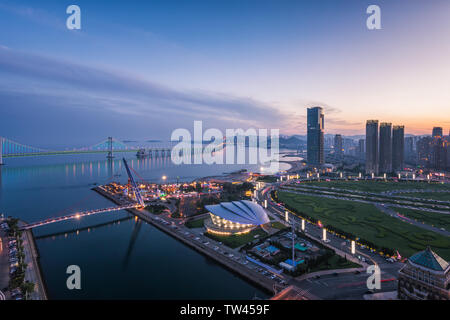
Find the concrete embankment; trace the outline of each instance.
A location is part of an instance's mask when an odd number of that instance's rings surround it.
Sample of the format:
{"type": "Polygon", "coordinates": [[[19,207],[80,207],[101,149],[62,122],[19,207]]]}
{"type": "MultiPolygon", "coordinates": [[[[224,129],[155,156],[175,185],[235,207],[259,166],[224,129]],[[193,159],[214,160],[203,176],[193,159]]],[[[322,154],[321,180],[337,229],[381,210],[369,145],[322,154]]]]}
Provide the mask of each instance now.
{"type": "MultiPolygon", "coordinates": [[[[274,294],[274,282],[260,274],[248,269],[247,267],[225,256],[202,244],[182,235],[173,228],[167,226],[152,219],[152,214],[144,210],[130,209],[126,209],[131,213],[143,220],[151,224],[162,231],[170,235],[176,239],[182,242],[186,245],[216,261],[228,269],[252,283],[263,289],[269,293],[274,294]]],[[[93,190],[94,190],[120,206],[121,205],[120,201],[105,191],[96,186],[93,190]]]]}
{"type": "MultiPolygon", "coordinates": [[[[35,300],[48,300],[47,292],[41,268],[39,261],[39,255],[32,231],[29,230],[24,231],[26,237],[28,241],[30,255],[32,267],[29,271],[31,273],[29,277],[35,284],[35,291],[34,296],[35,300]]],[[[24,244],[25,246],[25,241],[24,244]]],[[[28,272],[28,268],[27,271],[28,272]]]]}

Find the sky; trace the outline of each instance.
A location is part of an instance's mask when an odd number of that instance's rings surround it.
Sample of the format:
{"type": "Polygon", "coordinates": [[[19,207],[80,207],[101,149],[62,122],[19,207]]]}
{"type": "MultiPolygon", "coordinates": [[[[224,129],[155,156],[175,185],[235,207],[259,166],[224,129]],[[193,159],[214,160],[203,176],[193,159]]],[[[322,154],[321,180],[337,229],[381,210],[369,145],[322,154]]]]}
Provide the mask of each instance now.
{"type": "Polygon", "coordinates": [[[365,134],[365,120],[372,119],[404,125],[407,134],[430,134],[433,126],[443,126],[446,133],[450,128],[450,0],[392,0],[386,1],[338,0],[204,0],[111,1],[61,0],[0,0],[0,135],[29,145],[89,145],[110,136],[120,139],[169,139],[173,130],[184,127],[192,132],[194,120],[203,120],[203,128],[249,128],[280,129],[280,134],[306,134],[306,107],[323,106],[325,111],[325,133],[350,135],[365,134]],[[69,30],[66,26],[66,7],[76,3],[81,9],[81,30],[69,30]],[[367,6],[375,4],[381,8],[381,30],[367,30],[367,6]]]}

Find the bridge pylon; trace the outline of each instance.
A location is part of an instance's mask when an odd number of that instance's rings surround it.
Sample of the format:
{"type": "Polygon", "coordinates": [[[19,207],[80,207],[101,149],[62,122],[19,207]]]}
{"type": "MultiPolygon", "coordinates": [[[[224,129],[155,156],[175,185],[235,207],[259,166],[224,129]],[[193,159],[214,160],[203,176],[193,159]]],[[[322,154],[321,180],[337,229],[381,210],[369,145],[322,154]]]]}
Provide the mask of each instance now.
{"type": "Polygon", "coordinates": [[[112,137],[108,137],[108,151],[107,158],[110,159],[114,158],[113,151],[113,139],[112,137]]]}

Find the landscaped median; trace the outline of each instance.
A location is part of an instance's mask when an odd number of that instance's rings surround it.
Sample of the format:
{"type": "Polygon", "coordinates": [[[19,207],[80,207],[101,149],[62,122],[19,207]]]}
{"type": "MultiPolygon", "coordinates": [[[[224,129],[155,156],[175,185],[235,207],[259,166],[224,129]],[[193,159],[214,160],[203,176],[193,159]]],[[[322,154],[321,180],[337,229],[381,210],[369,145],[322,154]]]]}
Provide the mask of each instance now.
{"type": "Polygon", "coordinates": [[[409,256],[418,251],[425,249],[427,245],[431,246],[435,251],[445,259],[450,260],[450,239],[446,237],[430,231],[426,231],[420,228],[401,221],[385,214],[376,209],[373,205],[351,201],[297,194],[284,191],[276,192],[278,200],[284,203],[286,208],[305,218],[310,218],[315,221],[320,221],[328,229],[333,230],[350,238],[360,238],[360,242],[366,241],[378,250],[387,253],[392,253],[398,250],[402,256],[409,256]]]}

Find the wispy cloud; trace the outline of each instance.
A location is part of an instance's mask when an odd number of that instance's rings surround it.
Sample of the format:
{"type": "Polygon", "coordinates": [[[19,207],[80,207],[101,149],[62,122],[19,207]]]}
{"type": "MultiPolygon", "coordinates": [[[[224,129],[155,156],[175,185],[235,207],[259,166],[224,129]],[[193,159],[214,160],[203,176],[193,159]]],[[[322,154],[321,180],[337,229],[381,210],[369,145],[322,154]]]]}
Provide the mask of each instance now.
{"type": "Polygon", "coordinates": [[[95,109],[103,108],[105,111],[137,115],[151,118],[156,113],[164,114],[172,119],[178,117],[190,121],[194,119],[221,121],[225,124],[236,123],[245,127],[282,128],[289,118],[272,106],[248,97],[238,97],[227,94],[210,92],[185,90],[176,90],[145,79],[141,76],[85,65],[53,58],[30,54],[0,47],[0,71],[26,80],[15,89],[27,93],[27,84],[33,82],[36,89],[36,81],[40,82],[40,95],[55,96],[66,96],[68,101],[72,101],[75,95],[82,99],[85,107],[95,109]]]}

